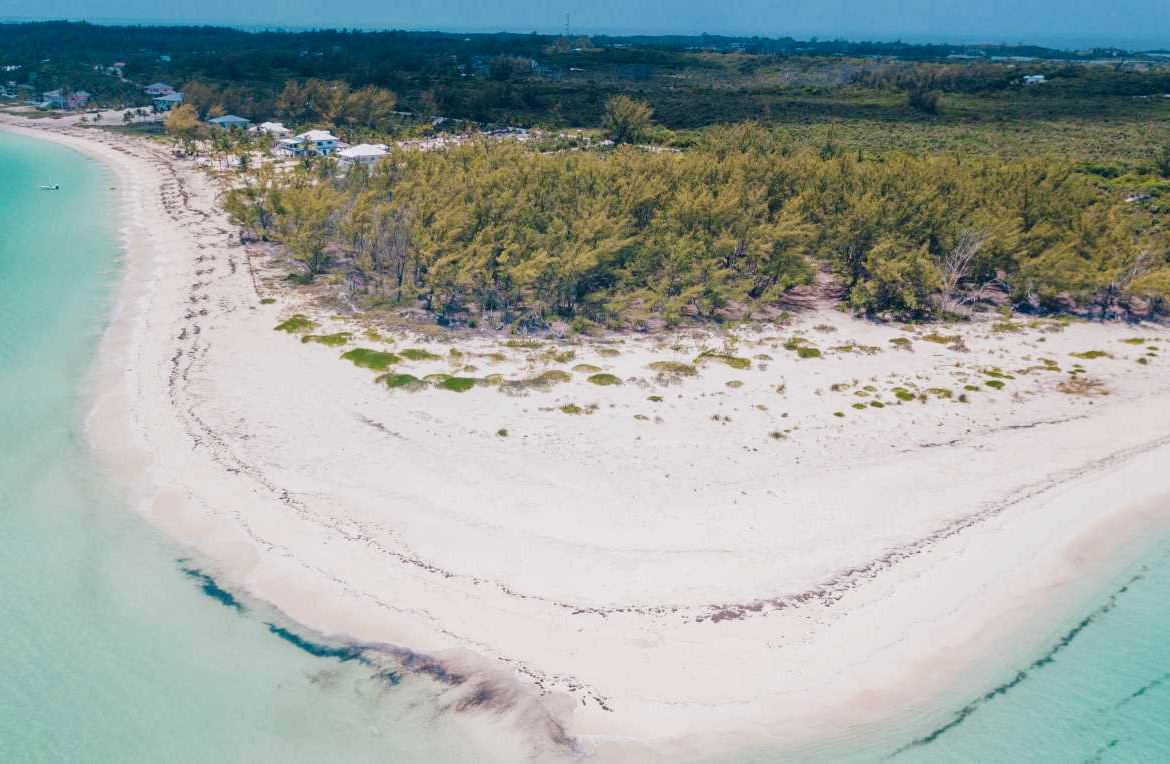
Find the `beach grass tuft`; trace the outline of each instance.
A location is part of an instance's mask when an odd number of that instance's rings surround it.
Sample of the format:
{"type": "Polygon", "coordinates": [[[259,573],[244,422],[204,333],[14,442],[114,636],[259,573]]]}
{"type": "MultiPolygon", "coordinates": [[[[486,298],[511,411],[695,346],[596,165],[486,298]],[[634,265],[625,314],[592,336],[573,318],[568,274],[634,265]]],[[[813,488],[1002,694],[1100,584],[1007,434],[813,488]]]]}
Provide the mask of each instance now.
{"type": "Polygon", "coordinates": [[[295,314],[273,327],[277,331],[283,331],[289,333],[301,333],[316,328],[317,324],[302,314],[295,314]]]}
{"type": "Polygon", "coordinates": [[[588,382],[601,386],[606,386],[621,385],[621,379],[613,374],[603,373],[597,373],[588,377],[588,382]]]}
{"type": "Polygon", "coordinates": [[[340,332],[335,334],[325,335],[304,335],[300,338],[302,343],[315,343],[333,347],[337,347],[345,345],[351,340],[352,336],[351,332],[340,332]]]}

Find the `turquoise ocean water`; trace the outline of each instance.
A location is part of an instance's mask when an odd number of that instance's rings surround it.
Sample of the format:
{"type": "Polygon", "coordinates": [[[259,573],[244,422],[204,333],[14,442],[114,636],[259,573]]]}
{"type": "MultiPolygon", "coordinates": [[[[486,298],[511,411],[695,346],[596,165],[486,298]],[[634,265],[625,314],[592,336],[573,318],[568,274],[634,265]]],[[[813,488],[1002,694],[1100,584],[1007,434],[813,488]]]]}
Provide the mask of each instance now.
{"type": "MultiPolygon", "coordinates": [[[[204,574],[197,561],[127,509],[117,486],[106,482],[92,463],[82,431],[86,403],[81,390],[113,297],[118,271],[112,179],[101,166],[59,146],[0,134],[0,762],[484,761],[483,753],[434,712],[425,680],[386,675],[348,651],[280,622],[259,604],[237,600],[204,574]],[[60,183],[61,191],[40,192],[41,183],[60,183]]],[[[799,752],[753,751],[735,756],[737,763],[813,760],[937,762],[1170,762],[1170,540],[1167,536],[1077,612],[1042,636],[1040,649],[990,666],[980,689],[948,696],[910,719],[799,752]]]]}
{"type": "Polygon", "coordinates": [[[254,604],[236,600],[202,575],[197,562],[127,509],[117,486],[105,482],[92,462],[82,430],[87,406],[81,390],[112,301],[118,273],[113,180],[102,166],[63,147],[0,133],[0,762],[170,762],[475,761],[470,742],[433,710],[426,680],[381,673],[348,652],[321,643],[254,604]],[[41,183],[60,183],[60,191],[39,191],[41,183]]]}

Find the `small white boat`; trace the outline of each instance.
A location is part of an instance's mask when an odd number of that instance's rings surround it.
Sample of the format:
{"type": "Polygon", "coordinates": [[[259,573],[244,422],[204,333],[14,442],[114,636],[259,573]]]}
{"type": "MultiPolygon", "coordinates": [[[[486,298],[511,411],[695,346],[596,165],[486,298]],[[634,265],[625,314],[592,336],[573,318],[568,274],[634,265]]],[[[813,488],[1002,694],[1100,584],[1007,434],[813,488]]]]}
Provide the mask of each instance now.
{"type": "Polygon", "coordinates": [[[50,191],[60,190],[60,185],[53,184],[55,185],[41,185],[40,188],[41,190],[50,191]]]}

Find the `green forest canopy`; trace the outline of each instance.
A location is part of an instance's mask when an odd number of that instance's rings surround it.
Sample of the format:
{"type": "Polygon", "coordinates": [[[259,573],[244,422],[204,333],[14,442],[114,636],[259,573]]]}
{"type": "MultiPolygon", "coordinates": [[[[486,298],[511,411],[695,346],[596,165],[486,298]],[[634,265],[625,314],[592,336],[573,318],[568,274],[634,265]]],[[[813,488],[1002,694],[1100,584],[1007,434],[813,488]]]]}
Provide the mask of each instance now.
{"type": "Polygon", "coordinates": [[[521,146],[482,142],[438,152],[397,152],[368,173],[360,167],[338,177],[326,168],[276,177],[267,172],[231,194],[229,207],[238,222],[258,234],[284,242],[309,273],[344,272],[355,293],[373,303],[419,304],[448,319],[474,319],[490,311],[502,320],[542,325],[557,317],[620,326],[759,313],[822,268],[836,275],[849,305],[863,311],[911,317],[940,317],[993,292],[1024,310],[1091,308],[1149,315],[1166,311],[1170,292],[1170,253],[1165,230],[1065,162],[901,156],[876,161],[791,149],[773,132],[752,124],[707,130],[700,145],[682,153],[623,147],[610,152],[538,153],[521,146]]]}

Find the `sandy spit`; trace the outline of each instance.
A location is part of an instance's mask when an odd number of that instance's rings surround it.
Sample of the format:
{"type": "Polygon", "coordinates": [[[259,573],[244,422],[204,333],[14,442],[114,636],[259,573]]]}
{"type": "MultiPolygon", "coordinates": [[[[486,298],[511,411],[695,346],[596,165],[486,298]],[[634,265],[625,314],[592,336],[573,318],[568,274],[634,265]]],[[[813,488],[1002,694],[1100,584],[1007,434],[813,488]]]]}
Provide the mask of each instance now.
{"type": "Polygon", "coordinates": [[[217,205],[218,189],[204,174],[159,147],[90,129],[2,115],[0,127],[71,145],[111,166],[124,204],[125,277],[94,374],[90,437],[110,472],[130,486],[134,506],[160,528],[214,560],[223,578],[321,634],[381,647],[437,682],[439,704],[482,732],[499,759],[632,761],[675,760],[767,744],[787,748],[886,721],[970,682],[970,667],[993,653],[1016,657],[1044,647],[1036,618],[1053,618],[1134,550],[1132,542],[1170,523],[1170,377],[1165,368],[1170,333],[1160,327],[1015,320],[1009,332],[985,322],[934,330],[873,324],[821,309],[798,314],[787,325],[525,345],[501,336],[445,340],[379,330],[369,317],[333,318],[277,287],[282,265],[245,248],[217,205]],[[381,350],[426,349],[438,358],[396,364],[401,372],[518,380],[561,368],[573,379],[547,388],[480,384],[468,391],[390,389],[338,355],[357,346],[381,350]],[[295,312],[315,321],[314,334],[353,332],[346,348],[301,341],[272,327],[295,312]],[[695,375],[663,374],[649,365],[664,360],[695,366],[695,375]],[[621,384],[592,385],[594,373],[612,374],[621,384]],[[799,356],[800,343],[823,350],[819,359],[799,356]],[[749,361],[729,365],[704,351],[749,361]]]}

